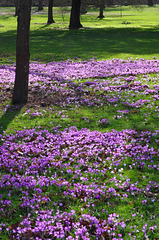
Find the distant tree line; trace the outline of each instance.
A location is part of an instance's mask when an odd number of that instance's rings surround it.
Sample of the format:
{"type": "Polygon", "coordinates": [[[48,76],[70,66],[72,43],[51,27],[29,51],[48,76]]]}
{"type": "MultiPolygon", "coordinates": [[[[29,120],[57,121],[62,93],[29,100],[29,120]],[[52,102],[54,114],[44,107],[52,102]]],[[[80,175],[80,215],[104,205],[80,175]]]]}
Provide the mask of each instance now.
{"type": "MultiPolygon", "coordinates": [[[[72,2],[72,0],[54,0],[54,6],[60,6],[58,7],[65,6],[67,3],[67,6],[71,6],[72,2]]],[[[5,7],[10,6],[14,6],[16,0],[1,0],[0,3],[0,7],[4,6],[5,7]]],[[[42,3],[39,2],[43,2],[43,6],[48,6],[48,0],[32,0],[32,6],[39,6],[41,5],[42,7],[42,3]]],[[[147,5],[151,6],[155,4],[159,4],[159,0],[141,0],[141,4],[147,5]]],[[[94,5],[97,1],[101,1],[99,0],[82,0],[82,2],[84,2],[89,5],[94,5]]],[[[110,5],[117,5],[119,1],[117,0],[106,0],[107,4],[109,2],[110,5]]],[[[125,0],[124,2],[129,5],[130,0],[125,0]]],[[[133,2],[132,0],[131,2],[133,2]]]]}
{"type": "MultiPolygon", "coordinates": [[[[141,5],[145,3],[150,7],[154,5],[155,0],[58,0],[58,3],[57,0],[32,0],[32,5],[37,5],[37,10],[41,12],[44,8],[44,6],[47,2],[48,12],[48,19],[47,23],[50,24],[55,23],[54,19],[53,18],[53,6],[58,6],[56,5],[63,6],[67,6],[71,5],[72,6],[71,10],[70,19],[69,29],[76,29],[82,27],[81,23],[80,22],[80,14],[82,14],[87,13],[87,9],[89,5],[99,8],[99,14],[98,18],[104,18],[104,11],[105,7],[110,6],[121,6],[126,5],[137,6],[141,5]]],[[[14,0],[15,10],[15,16],[18,16],[19,2],[21,0],[14,0]]]]}
{"type": "MultiPolygon", "coordinates": [[[[142,4],[146,5],[147,3],[147,5],[151,4],[149,5],[155,4],[159,4],[159,0],[142,0],[141,3],[142,4]]],[[[54,5],[57,6],[64,6],[66,2],[66,0],[54,0],[54,5]]],[[[96,4],[97,1],[99,2],[100,0],[84,0],[82,1],[88,4],[88,5],[92,5],[96,4]]],[[[107,1],[104,1],[108,3],[108,1],[110,5],[117,5],[119,1],[117,0],[105,0],[107,1]]],[[[32,0],[32,4],[38,6],[39,2],[39,0],[32,0]]],[[[125,4],[129,5],[130,3],[130,0],[124,0],[125,4]]],[[[43,0],[43,3],[46,7],[47,5],[48,0],[43,0]]],[[[71,0],[67,0],[67,5],[69,5],[70,6],[72,1],[71,0]]],[[[133,0],[131,2],[135,2],[133,0]]]]}

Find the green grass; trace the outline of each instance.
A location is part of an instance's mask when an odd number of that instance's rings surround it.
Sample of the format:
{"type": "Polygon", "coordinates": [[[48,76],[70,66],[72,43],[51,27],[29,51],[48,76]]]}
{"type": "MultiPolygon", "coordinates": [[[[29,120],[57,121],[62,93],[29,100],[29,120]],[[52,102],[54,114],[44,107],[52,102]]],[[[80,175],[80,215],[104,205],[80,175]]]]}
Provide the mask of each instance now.
{"type": "MultiPolygon", "coordinates": [[[[99,60],[106,59],[120,58],[124,59],[133,58],[141,58],[152,59],[154,55],[159,60],[159,6],[151,8],[145,7],[140,11],[135,11],[131,8],[127,7],[122,7],[122,18],[120,15],[120,8],[109,8],[105,10],[105,19],[101,20],[97,19],[98,14],[97,10],[91,9],[86,15],[82,15],[81,20],[84,28],[79,30],[68,30],[69,20],[69,14],[65,14],[64,23],[59,9],[55,8],[54,18],[57,23],[50,25],[46,25],[47,19],[47,9],[40,13],[36,13],[34,8],[33,10],[31,24],[30,42],[31,62],[35,59],[43,62],[56,61],[77,57],[80,59],[85,60],[95,57],[99,60]]],[[[73,125],[79,129],[86,128],[103,132],[115,129],[118,131],[131,128],[142,131],[159,129],[159,119],[155,111],[158,101],[151,110],[144,106],[135,112],[130,107],[130,114],[116,120],[117,110],[125,110],[122,104],[117,107],[113,104],[100,107],[77,107],[63,108],[66,118],[61,118],[61,107],[57,106],[43,107],[37,107],[33,104],[29,103],[16,109],[10,108],[4,112],[6,105],[11,105],[9,96],[4,102],[0,103],[0,133],[5,131],[9,134],[17,130],[21,130],[31,128],[36,128],[52,130],[52,128],[60,125],[60,130],[73,125]],[[29,114],[24,113],[29,109],[33,112],[38,111],[44,114],[40,117],[33,117],[29,114]],[[102,118],[110,119],[110,124],[105,127],[101,127],[98,122],[102,118]],[[145,117],[149,120],[144,122],[145,117]]],[[[150,216],[156,213],[155,205],[140,206],[141,202],[146,197],[137,195],[138,198],[132,196],[125,201],[116,202],[112,198],[112,203],[107,207],[108,213],[112,211],[119,213],[122,218],[130,221],[129,228],[131,224],[136,225],[140,228],[147,222],[151,225],[157,224],[157,220],[150,220],[150,216]],[[133,221],[132,213],[137,213],[137,217],[133,221]],[[138,215],[144,214],[143,221],[138,215]]],[[[0,8],[0,64],[12,63],[15,62],[16,30],[16,20],[13,8],[0,8]]],[[[142,187],[147,185],[149,181],[153,181],[157,182],[157,177],[156,170],[151,170],[147,167],[145,171],[134,169],[124,168],[124,174],[134,182],[139,181],[139,185],[142,187]]],[[[96,204],[94,215],[100,215],[104,219],[108,214],[100,212],[104,205],[102,201],[96,204]]],[[[158,74],[149,74],[147,83],[150,87],[158,83],[158,74]]],[[[82,206],[79,199],[74,201],[71,198],[71,207],[81,214],[80,206],[82,206]]],[[[10,224],[18,222],[21,211],[15,212],[15,219],[5,219],[6,223],[10,224]]],[[[66,201],[53,195],[52,201],[66,201]]],[[[157,149],[158,147],[157,143],[152,138],[152,146],[157,149]]],[[[158,239],[157,231],[152,236],[151,240],[158,239]]],[[[17,198],[15,197],[15,204],[14,209],[18,209],[17,198]]],[[[137,78],[144,84],[145,80],[140,76],[137,78]]],[[[8,239],[7,233],[2,236],[3,240],[8,239]]],[[[124,163],[131,164],[131,159],[127,159],[124,163]]],[[[109,171],[107,178],[111,178],[112,176],[109,171]]],[[[51,191],[56,192],[56,189],[49,189],[49,194],[51,191]]],[[[153,163],[157,163],[157,156],[153,163]]],[[[87,207],[83,210],[87,214],[87,207]]],[[[139,97],[135,96],[135,102],[139,97]]],[[[143,239],[142,233],[139,238],[143,239]]],[[[119,173],[116,177],[120,179],[119,173]]],[[[0,92],[0,97],[4,92],[0,92]]],[[[99,176],[99,181],[101,180],[101,176],[99,176]]]]}
{"type": "MultiPolygon", "coordinates": [[[[81,21],[83,25],[84,29],[68,31],[69,19],[69,11],[65,13],[64,23],[59,8],[54,8],[54,18],[56,23],[51,25],[47,25],[47,9],[39,13],[34,8],[32,12],[31,25],[30,44],[31,60],[35,59],[40,59],[43,61],[50,61],[54,60],[56,61],[76,57],[83,59],[89,59],[93,57],[97,57],[97,59],[120,58],[136,57],[149,59],[154,56],[159,57],[159,44],[158,40],[159,36],[159,7],[157,6],[152,8],[144,7],[139,11],[134,10],[128,7],[122,7],[122,18],[120,15],[120,8],[109,8],[105,10],[105,18],[101,20],[96,18],[98,15],[98,10],[93,10],[93,9],[86,14],[81,16],[81,21]]],[[[2,63],[8,62],[11,60],[15,61],[16,37],[16,17],[14,17],[14,8],[0,8],[0,32],[1,36],[0,43],[0,58],[2,63]]]]}

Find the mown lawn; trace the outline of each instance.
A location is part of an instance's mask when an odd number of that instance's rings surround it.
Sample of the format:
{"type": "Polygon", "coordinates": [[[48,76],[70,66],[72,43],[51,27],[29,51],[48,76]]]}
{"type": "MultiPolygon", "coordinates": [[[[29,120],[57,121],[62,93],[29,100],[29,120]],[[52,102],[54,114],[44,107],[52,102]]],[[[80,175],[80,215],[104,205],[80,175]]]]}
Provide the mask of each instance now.
{"type": "MultiPolygon", "coordinates": [[[[81,21],[84,27],[78,31],[68,31],[69,19],[69,10],[65,15],[64,22],[59,8],[55,8],[54,13],[55,24],[47,25],[47,8],[45,11],[38,14],[34,8],[32,12],[30,45],[31,51],[31,60],[38,59],[49,61],[56,60],[60,61],[65,59],[77,57],[83,60],[89,59],[96,56],[98,60],[117,58],[127,59],[128,57],[139,58],[145,58],[149,59],[154,56],[159,57],[159,42],[158,44],[159,32],[158,26],[159,18],[159,9],[158,6],[151,8],[145,7],[137,11],[131,8],[123,7],[122,14],[122,18],[120,15],[120,8],[110,8],[105,10],[105,18],[102,20],[97,19],[98,14],[98,10],[95,11],[91,10],[85,15],[81,15],[81,21]]],[[[0,42],[1,61],[7,64],[10,60],[15,61],[16,29],[16,17],[14,17],[14,8],[9,9],[1,8],[0,11],[1,16],[0,25],[0,31],[1,35],[0,42]],[[5,14],[2,13],[6,10],[5,14]]]]}
{"type": "Polygon", "coordinates": [[[15,75],[15,55],[16,21],[13,8],[0,8],[0,56],[1,60],[0,71],[0,182],[0,229],[1,239],[106,239],[123,240],[142,239],[158,240],[158,175],[159,143],[159,80],[158,6],[151,8],[145,7],[139,12],[127,7],[122,7],[122,18],[120,8],[106,9],[105,14],[106,18],[102,20],[95,19],[99,11],[92,9],[80,18],[84,28],[77,31],[68,31],[69,14],[65,13],[64,20],[60,14],[60,9],[56,8],[54,16],[56,23],[48,26],[46,13],[47,9],[38,14],[33,8],[30,37],[31,57],[29,83],[29,96],[28,103],[24,106],[11,106],[11,100],[15,75]]]}

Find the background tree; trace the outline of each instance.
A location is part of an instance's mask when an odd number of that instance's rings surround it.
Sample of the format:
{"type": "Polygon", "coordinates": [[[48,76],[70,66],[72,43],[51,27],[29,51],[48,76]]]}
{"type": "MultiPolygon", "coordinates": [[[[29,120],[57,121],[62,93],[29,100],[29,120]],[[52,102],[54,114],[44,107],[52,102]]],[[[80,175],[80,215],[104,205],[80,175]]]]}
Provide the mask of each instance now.
{"type": "Polygon", "coordinates": [[[18,16],[19,2],[19,0],[14,0],[15,8],[15,15],[13,16],[18,16]]]}
{"type": "Polygon", "coordinates": [[[122,7],[123,6],[130,6],[134,9],[137,10],[141,10],[142,8],[143,0],[116,0],[117,5],[120,6],[120,16],[121,18],[123,14],[122,7]]]}
{"type": "Polygon", "coordinates": [[[53,0],[48,0],[48,19],[47,24],[51,24],[56,22],[54,20],[53,17],[53,0]]]}
{"type": "Polygon", "coordinates": [[[80,13],[82,15],[87,13],[88,5],[88,0],[81,0],[80,13]]]}
{"type": "Polygon", "coordinates": [[[114,4],[116,4],[120,6],[131,6],[135,8],[140,8],[141,4],[142,6],[144,1],[142,0],[115,0],[114,4]]]}
{"type": "Polygon", "coordinates": [[[108,7],[109,5],[109,7],[114,5],[114,0],[108,0],[106,1],[107,5],[108,7]]]}
{"type": "Polygon", "coordinates": [[[150,7],[154,5],[153,0],[148,0],[148,6],[150,7]]]}
{"type": "Polygon", "coordinates": [[[14,104],[24,104],[27,102],[28,96],[28,86],[29,66],[29,60],[30,56],[29,49],[29,43],[30,27],[31,7],[32,0],[20,0],[19,3],[18,20],[17,18],[18,23],[17,28],[16,52],[16,73],[14,87],[12,102],[14,104]]]}
{"type": "Polygon", "coordinates": [[[38,5],[38,11],[42,11],[43,9],[43,0],[39,0],[38,5]]]}
{"type": "Polygon", "coordinates": [[[70,20],[69,29],[78,29],[82,27],[83,27],[81,23],[80,22],[80,14],[81,0],[72,0],[72,5],[71,9],[70,20]]]}
{"type": "Polygon", "coordinates": [[[100,10],[98,18],[102,19],[103,18],[104,18],[103,12],[104,12],[105,5],[105,1],[104,0],[100,0],[99,2],[99,6],[100,10]]]}
{"type": "Polygon", "coordinates": [[[109,7],[114,5],[114,1],[112,0],[95,0],[94,3],[95,7],[98,8],[99,6],[99,16],[96,18],[101,18],[99,19],[105,18],[104,13],[105,6],[108,6],[109,7]]]}

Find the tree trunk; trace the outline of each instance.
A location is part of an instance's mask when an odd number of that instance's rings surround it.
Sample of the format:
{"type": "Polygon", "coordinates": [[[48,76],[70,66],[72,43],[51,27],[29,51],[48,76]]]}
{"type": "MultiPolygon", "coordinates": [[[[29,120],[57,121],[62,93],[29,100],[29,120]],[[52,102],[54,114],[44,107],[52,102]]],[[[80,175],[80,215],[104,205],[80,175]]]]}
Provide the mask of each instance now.
{"type": "Polygon", "coordinates": [[[49,1],[48,4],[48,20],[47,24],[51,24],[56,22],[53,20],[53,0],[47,0],[49,1]]]}
{"type": "Polygon", "coordinates": [[[43,9],[43,0],[39,0],[38,7],[38,11],[42,11],[43,9]]]}
{"type": "Polygon", "coordinates": [[[96,18],[101,18],[99,19],[105,18],[103,14],[105,6],[104,1],[102,0],[100,2],[100,12],[98,17],[96,18]]]}
{"type": "Polygon", "coordinates": [[[30,55],[29,50],[29,42],[30,22],[31,8],[31,4],[32,0],[20,0],[19,2],[18,23],[17,30],[16,51],[16,74],[15,79],[13,96],[12,101],[13,104],[24,104],[27,102],[28,96],[28,87],[29,67],[29,59],[30,55]]]}
{"type": "Polygon", "coordinates": [[[72,0],[72,5],[70,18],[70,22],[69,29],[78,29],[82,27],[83,27],[80,22],[80,12],[81,0],[72,0]]]}
{"type": "Polygon", "coordinates": [[[151,7],[154,5],[153,0],[148,0],[148,6],[151,7]]]}
{"type": "Polygon", "coordinates": [[[19,0],[15,0],[14,3],[15,1],[15,15],[13,16],[18,16],[19,4],[19,0]]]}

